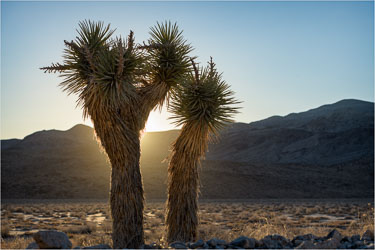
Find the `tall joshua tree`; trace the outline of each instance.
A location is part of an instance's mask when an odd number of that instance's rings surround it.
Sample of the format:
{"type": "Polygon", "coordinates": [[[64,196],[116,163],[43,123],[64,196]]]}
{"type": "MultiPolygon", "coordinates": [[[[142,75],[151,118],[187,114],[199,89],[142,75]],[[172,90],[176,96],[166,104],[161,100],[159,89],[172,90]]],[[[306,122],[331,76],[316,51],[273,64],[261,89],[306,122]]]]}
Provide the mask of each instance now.
{"type": "Polygon", "coordinates": [[[229,85],[224,82],[221,75],[216,70],[211,58],[208,66],[204,69],[198,69],[191,59],[194,71],[190,72],[183,80],[174,93],[172,100],[169,107],[173,114],[172,118],[177,125],[182,125],[181,133],[174,143],[172,148],[171,157],[168,169],[168,193],[166,222],[167,228],[167,239],[169,242],[178,241],[186,242],[195,240],[197,235],[198,215],[198,202],[199,182],[198,167],[200,164],[200,160],[206,152],[209,140],[216,138],[219,130],[232,121],[231,117],[236,113],[238,108],[231,105],[239,103],[233,97],[234,93],[229,89],[229,85]]]}
{"type": "Polygon", "coordinates": [[[144,202],[142,181],[139,162],[140,158],[140,132],[144,128],[150,112],[157,106],[161,106],[168,97],[171,90],[176,87],[179,78],[186,73],[190,64],[188,54],[192,49],[184,39],[176,24],[166,23],[158,24],[150,30],[151,38],[141,46],[134,43],[133,31],[125,40],[121,38],[111,38],[114,31],[100,22],[83,21],[79,23],[78,37],[72,42],[65,41],[64,62],[41,68],[47,72],[59,72],[66,79],[60,84],[65,92],[78,95],[78,103],[83,109],[83,116],[92,120],[96,135],[109,158],[112,168],[110,198],[110,203],[113,222],[113,232],[112,236],[114,248],[139,248],[144,243],[143,224],[143,207],[144,202]]]}

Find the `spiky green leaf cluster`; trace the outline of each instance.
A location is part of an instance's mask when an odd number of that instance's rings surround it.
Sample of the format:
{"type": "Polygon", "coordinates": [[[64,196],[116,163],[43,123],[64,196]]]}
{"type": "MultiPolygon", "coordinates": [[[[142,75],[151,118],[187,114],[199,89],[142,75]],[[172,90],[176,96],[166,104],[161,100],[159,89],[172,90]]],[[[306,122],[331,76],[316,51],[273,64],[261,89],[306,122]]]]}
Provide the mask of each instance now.
{"type": "Polygon", "coordinates": [[[75,40],[70,42],[65,41],[64,60],[63,64],[54,64],[50,67],[44,67],[43,69],[48,72],[60,71],[65,79],[60,85],[69,94],[79,94],[78,103],[82,105],[84,109],[84,116],[87,116],[88,109],[96,109],[104,107],[115,110],[122,103],[126,103],[128,99],[135,95],[136,73],[142,65],[143,60],[138,50],[134,49],[134,39],[132,31],[126,41],[120,38],[110,39],[114,31],[108,26],[104,26],[103,22],[83,21],[79,23],[78,36],[75,40]]]}
{"type": "Polygon", "coordinates": [[[217,134],[218,130],[222,128],[225,124],[232,122],[233,115],[238,113],[238,107],[232,106],[239,103],[234,97],[234,92],[230,90],[229,85],[222,79],[222,75],[217,72],[215,68],[215,64],[211,61],[207,67],[198,69],[194,67],[196,71],[191,71],[181,82],[176,89],[170,103],[169,109],[173,114],[171,118],[176,125],[184,125],[188,124],[200,128],[208,127],[210,132],[217,134]]]}
{"type": "Polygon", "coordinates": [[[180,32],[176,23],[172,24],[171,22],[166,22],[161,24],[158,22],[156,26],[152,27],[150,33],[151,39],[148,40],[148,45],[144,46],[144,48],[148,48],[149,70],[153,82],[160,82],[168,84],[168,86],[172,87],[176,85],[183,74],[185,74],[189,69],[190,65],[188,53],[192,51],[192,47],[186,41],[182,35],[182,30],[180,32]]]}

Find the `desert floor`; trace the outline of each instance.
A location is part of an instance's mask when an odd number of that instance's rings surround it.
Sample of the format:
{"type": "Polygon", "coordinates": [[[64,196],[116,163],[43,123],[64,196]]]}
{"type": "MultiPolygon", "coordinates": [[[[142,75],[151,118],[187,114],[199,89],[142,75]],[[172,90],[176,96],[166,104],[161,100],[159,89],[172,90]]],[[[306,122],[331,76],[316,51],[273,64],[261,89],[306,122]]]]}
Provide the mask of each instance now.
{"type": "MultiPolygon", "coordinates": [[[[279,234],[290,239],[296,236],[311,233],[321,237],[335,228],[344,235],[349,236],[362,233],[368,229],[374,230],[374,204],[372,199],[367,200],[274,200],[218,201],[200,201],[200,215],[199,238],[206,240],[213,238],[218,238],[230,241],[242,235],[258,239],[271,234],[279,234]]],[[[111,218],[107,201],[47,200],[12,200],[1,202],[1,248],[24,248],[33,240],[31,235],[38,230],[58,230],[67,233],[74,247],[101,244],[111,245],[111,218]]],[[[164,201],[148,201],[145,208],[144,217],[145,242],[149,244],[155,242],[165,247],[164,213],[165,205],[164,201]]]]}

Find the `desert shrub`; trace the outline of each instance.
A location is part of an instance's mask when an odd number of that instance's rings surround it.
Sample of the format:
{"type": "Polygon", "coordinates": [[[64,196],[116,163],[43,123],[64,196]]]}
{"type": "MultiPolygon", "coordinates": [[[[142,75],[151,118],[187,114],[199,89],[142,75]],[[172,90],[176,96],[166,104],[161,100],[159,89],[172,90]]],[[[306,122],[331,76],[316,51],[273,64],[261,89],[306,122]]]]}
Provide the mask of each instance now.
{"type": "Polygon", "coordinates": [[[155,218],[150,217],[152,218],[147,218],[145,221],[147,225],[148,226],[152,228],[154,228],[159,226],[164,222],[162,221],[158,218],[153,217],[155,218]]]}
{"type": "Polygon", "coordinates": [[[354,234],[360,234],[364,233],[367,229],[374,231],[374,209],[372,206],[368,206],[367,211],[361,212],[358,211],[357,218],[357,219],[352,221],[349,225],[346,230],[349,234],[353,235],[354,234]]]}
{"type": "Polygon", "coordinates": [[[1,236],[2,238],[6,238],[10,236],[10,229],[9,225],[5,224],[1,224],[1,236]]]}
{"type": "Polygon", "coordinates": [[[12,212],[22,213],[24,211],[23,207],[14,207],[12,210],[12,212]]]}
{"type": "Polygon", "coordinates": [[[2,213],[2,221],[4,218],[8,219],[8,218],[12,217],[12,213],[8,210],[3,210],[2,213]]]}
{"type": "Polygon", "coordinates": [[[112,246],[112,239],[110,235],[74,235],[71,240],[74,248],[74,246],[77,246],[84,247],[102,244],[106,244],[110,246],[112,246]]]}
{"type": "Polygon", "coordinates": [[[29,238],[17,237],[13,237],[15,238],[3,239],[1,241],[1,249],[26,249],[26,248],[30,243],[34,241],[31,237],[29,238]]]}
{"type": "Polygon", "coordinates": [[[110,221],[104,221],[101,225],[101,229],[105,232],[103,233],[110,234],[112,231],[112,222],[110,221]]]}
{"type": "Polygon", "coordinates": [[[295,211],[296,216],[297,215],[301,215],[302,213],[302,215],[307,213],[307,209],[305,207],[299,206],[298,206],[295,211]]]}
{"type": "MultiPolygon", "coordinates": [[[[293,227],[289,228],[289,234],[291,237],[289,238],[293,238],[298,235],[312,234],[321,237],[325,236],[333,229],[330,227],[322,225],[318,226],[308,226],[308,224],[302,227],[293,227]]],[[[340,229],[338,229],[336,228],[339,232],[345,235],[347,235],[340,229]]]]}
{"type": "Polygon", "coordinates": [[[164,211],[162,210],[156,210],[155,213],[156,217],[162,220],[164,220],[164,211]]]}
{"type": "Polygon", "coordinates": [[[74,234],[90,234],[96,231],[97,228],[95,223],[93,223],[87,222],[86,224],[82,225],[78,225],[70,226],[64,229],[63,231],[67,233],[74,234]]]}
{"type": "Polygon", "coordinates": [[[211,224],[208,224],[204,225],[200,225],[198,228],[198,237],[199,239],[208,240],[214,238],[216,238],[224,240],[228,242],[232,240],[235,236],[234,237],[235,233],[232,230],[220,228],[221,227],[211,224]]]}
{"type": "Polygon", "coordinates": [[[82,219],[86,217],[86,213],[84,212],[80,212],[82,211],[78,212],[75,211],[70,213],[70,217],[76,217],[82,219]]]}
{"type": "Polygon", "coordinates": [[[242,235],[258,239],[262,239],[264,237],[268,235],[274,234],[278,234],[288,238],[294,237],[294,234],[289,230],[290,226],[287,222],[275,217],[276,218],[270,217],[272,218],[262,217],[264,218],[259,218],[259,222],[255,223],[248,224],[243,226],[238,234],[236,235],[237,237],[242,235]]]}
{"type": "Polygon", "coordinates": [[[35,210],[31,207],[24,207],[23,210],[24,213],[27,214],[32,214],[34,211],[35,210]]]}
{"type": "Polygon", "coordinates": [[[149,229],[145,229],[144,232],[145,242],[151,243],[153,242],[157,243],[161,245],[164,245],[166,241],[165,240],[165,226],[159,224],[159,226],[154,228],[149,229]]]}
{"type": "Polygon", "coordinates": [[[319,212],[319,211],[318,207],[313,206],[309,206],[311,207],[306,208],[306,214],[314,214],[319,212]]]}

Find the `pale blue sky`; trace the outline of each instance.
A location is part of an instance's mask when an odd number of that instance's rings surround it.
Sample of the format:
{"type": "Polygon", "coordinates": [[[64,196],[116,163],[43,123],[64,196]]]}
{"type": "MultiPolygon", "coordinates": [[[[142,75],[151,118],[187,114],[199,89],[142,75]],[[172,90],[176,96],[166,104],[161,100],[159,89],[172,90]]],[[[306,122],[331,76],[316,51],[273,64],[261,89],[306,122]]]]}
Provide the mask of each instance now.
{"type": "MultiPolygon", "coordinates": [[[[64,130],[83,122],[80,109],[75,107],[76,96],[67,97],[57,86],[62,79],[56,74],[45,74],[37,68],[62,60],[63,40],[73,40],[76,35],[75,29],[79,21],[84,19],[101,20],[117,29],[116,34],[126,36],[131,28],[135,33],[136,41],[140,42],[148,38],[149,27],[159,21],[170,20],[178,23],[188,41],[196,48],[192,54],[199,57],[198,61],[205,63],[212,55],[220,71],[224,72],[224,78],[232,87],[243,106],[242,113],[236,116],[236,121],[249,122],[275,115],[285,115],[292,112],[298,112],[347,98],[352,98],[370,101],[374,100],[374,2],[11,2],[1,1],[1,138],[21,138],[38,130],[55,128],[64,130]]],[[[165,130],[173,128],[166,119],[167,112],[152,114],[148,130],[165,130]]]]}

